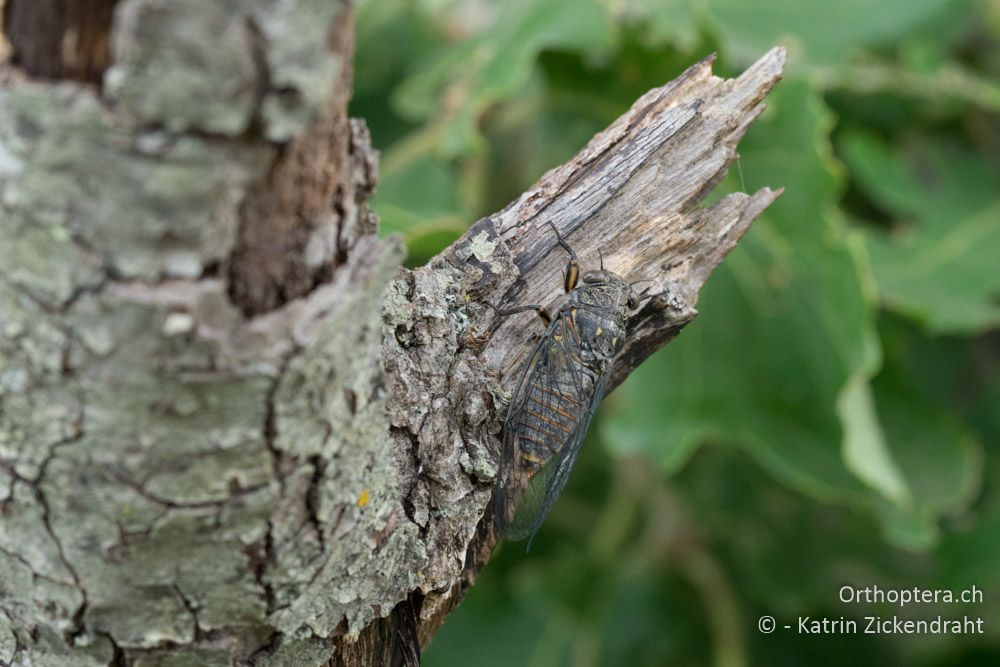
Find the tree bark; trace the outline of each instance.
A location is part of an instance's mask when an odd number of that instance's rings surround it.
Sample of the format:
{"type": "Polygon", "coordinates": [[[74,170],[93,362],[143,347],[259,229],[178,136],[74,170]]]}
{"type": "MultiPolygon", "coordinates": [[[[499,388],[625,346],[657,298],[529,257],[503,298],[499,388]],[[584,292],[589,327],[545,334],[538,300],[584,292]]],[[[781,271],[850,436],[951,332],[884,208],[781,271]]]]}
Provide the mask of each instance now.
{"type": "Polygon", "coordinates": [[[30,2],[18,1],[0,2],[0,9],[5,10],[2,21],[5,35],[13,51],[13,63],[27,73],[35,77],[97,82],[109,62],[109,49],[108,38],[113,11],[117,0],[34,0],[30,2]]]}
{"type": "Polygon", "coordinates": [[[474,224],[465,236],[421,270],[402,270],[399,241],[378,239],[365,200],[375,186],[376,162],[363,122],[347,119],[352,41],[349,2],[118,0],[113,19],[95,28],[88,13],[86,44],[110,44],[110,58],[65,58],[67,34],[84,34],[76,14],[48,23],[39,18],[59,2],[1,1],[11,59],[0,76],[0,664],[153,665],[290,665],[411,663],[487,561],[493,544],[487,507],[497,468],[497,436],[508,391],[529,347],[530,316],[497,321],[485,303],[551,302],[564,259],[547,224],[555,224],[587,265],[601,248],[606,266],[643,285],[652,297],[633,321],[612,385],[694,318],[698,291],[710,272],[777,192],[730,195],[708,208],[698,205],[736,157],[735,147],[780,75],[784,52],[771,51],[737,80],[713,77],[708,59],[638,100],[629,112],[507,208],[474,224]],[[46,26],[43,36],[26,40],[24,26],[46,26]]]}

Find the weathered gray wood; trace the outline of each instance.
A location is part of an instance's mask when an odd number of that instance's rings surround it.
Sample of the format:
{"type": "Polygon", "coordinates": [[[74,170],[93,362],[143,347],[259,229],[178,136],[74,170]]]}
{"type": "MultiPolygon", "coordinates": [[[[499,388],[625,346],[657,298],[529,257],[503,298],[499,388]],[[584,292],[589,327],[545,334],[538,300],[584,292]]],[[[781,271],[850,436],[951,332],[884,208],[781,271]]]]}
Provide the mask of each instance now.
{"type": "MultiPolygon", "coordinates": [[[[573,160],[550,171],[528,192],[493,218],[495,229],[507,245],[520,274],[520,285],[505,296],[522,303],[547,303],[557,293],[565,257],[547,226],[551,221],[589,266],[598,265],[597,250],[602,250],[605,266],[632,281],[651,280],[636,288],[655,297],[634,321],[611,388],[665,340],[664,322],[668,319],[674,332],[694,317],[698,293],[705,280],[759,214],[781,193],[765,188],[751,195],[733,193],[706,210],[698,203],[722,179],[737,155],[736,144],[763,108],[763,98],[780,76],[786,52],[776,47],[735,80],[725,80],[711,75],[712,57],[700,62],[669,84],[649,92],[609,128],[595,137],[573,160]]],[[[505,381],[520,366],[519,359],[503,359],[533,318],[530,314],[514,319],[509,327],[495,335],[486,355],[491,365],[503,367],[505,381]]]]}
{"type": "Polygon", "coordinates": [[[375,160],[363,125],[345,118],[351,43],[348,3],[264,0],[184,1],[120,0],[112,27],[112,65],[100,90],[73,83],[39,83],[14,67],[0,70],[0,585],[0,664],[291,665],[411,662],[484,563],[493,544],[488,521],[480,523],[496,472],[496,437],[506,393],[537,328],[530,316],[510,318],[497,328],[486,303],[548,302],[558,293],[563,257],[547,224],[556,223],[588,265],[601,247],[606,265],[656,293],[637,318],[616,381],[694,316],[697,290],[775,192],[731,196],[705,210],[697,205],[735,159],[735,146],[779,76],[784,52],[773,51],[737,80],[716,79],[707,60],[638,101],[630,112],[506,209],[475,224],[466,236],[420,271],[401,270],[398,242],[378,240],[364,201],[374,184],[375,160]]]}

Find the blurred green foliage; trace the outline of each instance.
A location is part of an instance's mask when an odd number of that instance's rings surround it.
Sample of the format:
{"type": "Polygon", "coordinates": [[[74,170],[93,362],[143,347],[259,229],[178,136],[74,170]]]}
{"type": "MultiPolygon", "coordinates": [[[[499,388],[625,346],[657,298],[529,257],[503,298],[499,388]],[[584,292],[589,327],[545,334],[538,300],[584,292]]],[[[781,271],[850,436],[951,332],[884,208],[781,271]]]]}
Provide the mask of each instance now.
{"type": "Polygon", "coordinates": [[[354,114],[367,119],[382,156],[381,185],[373,203],[385,231],[404,234],[414,266],[426,261],[480,217],[501,208],[549,168],[563,162],[649,88],[664,83],[710,52],[718,52],[717,73],[733,76],[775,44],[791,51],[786,75],[741,146],[740,169],[719,187],[723,192],[783,186],[786,190],[706,284],[695,322],[606,399],[566,491],[527,556],[517,544],[503,546],[426,654],[427,665],[678,664],[1000,664],[1000,3],[989,0],[760,0],[507,0],[366,0],[359,5],[354,114]],[[983,635],[803,635],[781,628],[802,616],[860,619],[875,614],[920,618],[973,616],[985,619],[983,635]],[[981,588],[987,595],[982,604],[897,606],[841,603],[837,591],[844,586],[981,588]],[[756,620],[766,614],[778,618],[778,632],[761,634],[756,620]]]}

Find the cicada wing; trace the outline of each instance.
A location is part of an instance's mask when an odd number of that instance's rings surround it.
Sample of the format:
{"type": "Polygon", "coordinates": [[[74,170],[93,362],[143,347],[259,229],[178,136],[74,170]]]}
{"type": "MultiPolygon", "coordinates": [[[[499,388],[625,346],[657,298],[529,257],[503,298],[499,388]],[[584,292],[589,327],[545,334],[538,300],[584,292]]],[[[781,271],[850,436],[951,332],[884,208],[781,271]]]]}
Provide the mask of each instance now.
{"type": "Polygon", "coordinates": [[[529,549],[531,539],[541,526],[563,490],[573,468],[585,437],[591,420],[602,399],[610,373],[611,366],[609,362],[595,384],[587,407],[567,441],[566,445],[557,460],[553,458],[541,471],[532,478],[512,523],[509,539],[529,538],[529,549]]]}
{"type": "Polygon", "coordinates": [[[494,517],[498,537],[502,538],[510,536],[510,523],[515,516],[521,493],[535,467],[532,461],[528,460],[520,448],[516,422],[518,415],[522,415],[530,394],[529,387],[545,374],[552,363],[551,343],[555,331],[562,327],[562,313],[558,313],[545,331],[528,361],[508,407],[502,434],[503,445],[498,482],[494,492],[494,517]]]}
{"type": "Polygon", "coordinates": [[[593,370],[584,368],[579,356],[579,342],[569,317],[561,313],[550,326],[534,355],[510,407],[504,435],[505,457],[505,475],[498,489],[496,513],[502,536],[514,540],[532,536],[541,526],[568,479],[593,414],[603,395],[610,372],[610,363],[595,377],[593,370]]]}

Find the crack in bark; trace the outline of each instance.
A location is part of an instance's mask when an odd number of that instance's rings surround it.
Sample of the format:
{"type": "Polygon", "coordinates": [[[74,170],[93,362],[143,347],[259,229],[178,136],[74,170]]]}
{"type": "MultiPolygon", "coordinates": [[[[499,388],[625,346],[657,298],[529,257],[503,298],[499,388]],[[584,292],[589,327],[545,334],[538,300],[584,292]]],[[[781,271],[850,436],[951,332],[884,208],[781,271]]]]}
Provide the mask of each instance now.
{"type": "MultiPolygon", "coordinates": [[[[81,603],[75,611],[72,618],[72,627],[65,632],[65,639],[70,646],[74,645],[74,640],[86,631],[85,622],[85,615],[89,605],[87,590],[83,585],[75,567],[67,557],[61,540],[57,535],[52,525],[49,503],[39,484],[33,487],[37,499],[42,509],[42,520],[44,528],[54,543],[61,562],[73,578],[75,588],[81,593],[81,603]]],[[[44,470],[52,456],[43,464],[39,479],[44,476],[44,470]]]]}
{"type": "Polygon", "coordinates": [[[320,455],[307,457],[308,463],[313,467],[313,474],[304,498],[305,502],[307,519],[315,533],[322,553],[327,551],[324,527],[318,516],[319,494],[319,487],[324,478],[327,462],[320,455]]]}
{"type": "Polygon", "coordinates": [[[247,663],[249,667],[257,667],[262,662],[274,654],[280,647],[284,638],[284,634],[280,632],[273,632],[263,644],[247,657],[247,663]]]}
{"type": "Polygon", "coordinates": [[[265,578],[267,566],[274,563],[273,524],[268,518],[266,531],[262,540],[248,545],[243,550],[248,558],[248,565],[257,585],[261,590],[265,605],[265,616],[269,616],[277,609],[274,588],[265,578]]]}
{"type": "MultiPolygon", "coordinates": [[[[247,317],[273,310],[290,301],[308,294],[331,279],[338,267],[343,266],[352,241],[366,234],[369,218],[362,203],[375,184],[354,181],[355,171],[370,177],[371,170],[356,168],[358,161],[375,162],[371,144],[353,145],[366,139],[368,134],[357,131],[347,117],[346,108],[352,74],[349,59],[343,58],[338,82],[332,88],[324,114],[300,136],[283,146],[272,162],[266,179],[250,192],[240,207],[240,220],[236,243],[227,261],[230,299],[247,317]]],[[[350,11],[340,11],[331,30],[331,50],[336,53],[349,53],[353,47],[350,11]]],[[[257,62],[258,73],[267,64],[257,62]]],[[[263,46],[257,39],[255,49],[263,46]]]]}
{"type": "Polygon", "coordinates": [[[69,582],[57,579],[47,575],[37,572],[34,567],[25,557],[18,553],[10,550],[0,545],[0,553],[12,559],[17,561],[26,567],[31,574],[32,578],[42,579],[58,585],[67,585],[74,586],[76,582],[69,582]]]}
{"type": "Polygon", "coordinates": [[[408,519],[423,531],[427,528],[416,521],[414,514],[415,506],[412,496],[418,486],[421,474],[419,452],[419,442],[417,437],[409,428],[397,426],[390,426],[390,437],[407,442],[408,446],[404,448],[409,455],[409,464],[407,468],[415,471],[411,479],[404,480],[406,486],[400,491],[403,502],[404,511],[408,519]]]}
{"type": "Polygon", "coordinates": [[[269,65],[267,61],[267,38],[254,16],[249,15],[245,18],[247,31],[250,37],[250,54],[256,75],[253,108],[245,136],[252,137],[259,137],[263,135],[264,125],[262,110],[265,98],[271,87],[271,74],[269,65]]]}
{"type": "Polygon", "coordinates": [[[17,659],[19,654],[26,648],[21,643],[19,633],[14,630],[14,624],[10,616],[4,610],[0,609],[0,619],[6,619],[6,627],[9,628],[14,639],[14,649],[12,653],[12,657],[10,661],[0,660],[0,667],[10,667],[13,665],[19,665],[20,663],[17,659]]]}
{"type": "Polygon", "coordinates": [[[192,618],[193,626],[192,637],[193,635],[193,643],[198,643],[205,639],[205,634],[199,623],[197,607],[187,596],[179,585],[174,584],[173,588],[181,600],[183,605],[192,618]]]}
{"type": "Polygon", "coordinates": [[[169,509],[198,509],[221,508],[235,501],[245,497],[269,489],[270,481],[232,491],[226,498],[215,500],[208,500],[184,502],[164,498],[145,489],[143,482],[138,482],[116,472],[112,472],[111,475],[116,481],[129,488],[145,499],[169,509]]]}
{"type": "Polygon", "coordinates": [[[107,633],[97,633],[97,636],[105,638],[110,644],[112,649],[112,656],[110,664],[110,667],[127,667],[128,665],[125,652],[121,646],[117,642],[113,636],[107,633]]]}
{"type": "MultiPolygon", "coordinates": [[[[284,497],[287,492],[286,476],[288,467],[292,465],[287,454],[276,446],[277,431],[275,403],[278,389],[291,361],[302,350],[297,344],[292,350],[282,357],[278,370],[265,398],[265,414],[263,428],[264,443],[272,462],[272,478],[277,481],[279,488],[279,497],[284,497]]],[[[276,600],[276,593],[273,586],[266,577],[268,567],[276,563],[276,546],[274,542],[274,521],[269,516],[266,521],[266,530],[262,543],[247,548],[250,559],[250,568],[257,584],[262,590],[265,603],[266,618],[279,609],[276,600]]],[[[280,644],[280,633],[275,633],[280,644]]]]}
{"type": "Polygon", "coordinates": [[[338,651],[324,667],[345,667],[355,665],[385,665],[415,667],[420,665],[421,653],[418,631],[421,622],[419,611],[423,602],[423,595],[414,591],[409,597],[401,602],[384,618],[374,620],[358,640],[350,643],[337,639],[338,651]]]}
{"type": "MultiPolygon", "coordinates": [[[[71,646],[75,639],[85,632],[85,615],[89,605],[88,594],[75,567],[67,556],[62,542],[53,527],[49,502],[42,488],[48,466],[56,457],[60,448],[80,441],[84,434],[82,427],[84,408],[83,398],[80,398],[76,431],[69,436],[50,445],[47,456],[39,466],[37,475],[32,479],[24,478],[11,467],[4,465],[13,479],[22,483],[31,490],[40,507],[43,528],[55,546],[60,562],[72,578],[72,582],[57,582],[63,585],[70,585],[78,591],[82,601],[74,611],[71,619],[72,627],[63,632],[66,640],[71,646]]],[[[24,559],[4,550],[9,555],[14,555],[20,561],[25,563],[34,576],[52,580],[40,574],[24,559]]],[[[3,500],[5,506],[11,498],[3,500]]]]}

